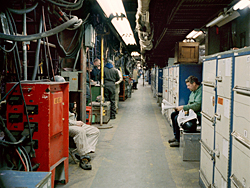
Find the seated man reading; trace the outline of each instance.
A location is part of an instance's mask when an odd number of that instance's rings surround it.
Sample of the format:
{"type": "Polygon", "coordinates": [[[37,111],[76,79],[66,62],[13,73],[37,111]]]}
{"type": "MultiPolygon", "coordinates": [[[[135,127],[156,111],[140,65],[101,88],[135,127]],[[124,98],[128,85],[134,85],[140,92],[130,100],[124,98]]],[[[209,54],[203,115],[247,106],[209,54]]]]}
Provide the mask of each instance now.
{"type": "Polygon", "coordinates": [[[69,108],[69,136],[72,137],[76,145],[78,154],[76,156],[80,161],[79,166],[84,169],[87,170],[91,170],[91,165],[87,163],[91,160],[89,155],[86,154],[95,152],[95,148],[97,143],[100,132],[99,129],[94,126],[88,125],[84,123],[81,121],[77,121],[76,114],[76,103],[70,103],[69,108]]]}
{"type": "Polygon", "coordinates": [[[187,105],[181,106],[176,107],[175,112],[172,112],[171,117],[174,135],[175,137],[167,141],[170,143],[170,147],[179,147],[180,135],[179,126],[177,120],[178,115],[181,110],[187,111],[190,109],[192,109],[197,115],[198,120],[200,123],[201,119],[201,117],[200,110],[201,112],[202,94],[202,88],[199,81],[198,82],[198,78],[194,76],[189,76],[185,81],[188,89],[192,92],[191,93],[189,97],[189,100],[187,105]]]}

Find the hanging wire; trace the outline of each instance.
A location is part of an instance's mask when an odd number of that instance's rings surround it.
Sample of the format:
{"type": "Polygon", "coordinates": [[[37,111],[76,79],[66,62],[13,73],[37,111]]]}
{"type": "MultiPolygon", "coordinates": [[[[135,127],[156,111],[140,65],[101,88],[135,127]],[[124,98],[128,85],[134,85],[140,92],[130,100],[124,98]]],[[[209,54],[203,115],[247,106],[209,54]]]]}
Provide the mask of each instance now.
{"type": "Polygon", "coordinates": [[[18,155],[19,156],[22,163],[24,167],[25,171],[27,171],[27,168],[23,160],[23,159],[20,154],[18,150],[15,148],[16,151],[18,155]]]}

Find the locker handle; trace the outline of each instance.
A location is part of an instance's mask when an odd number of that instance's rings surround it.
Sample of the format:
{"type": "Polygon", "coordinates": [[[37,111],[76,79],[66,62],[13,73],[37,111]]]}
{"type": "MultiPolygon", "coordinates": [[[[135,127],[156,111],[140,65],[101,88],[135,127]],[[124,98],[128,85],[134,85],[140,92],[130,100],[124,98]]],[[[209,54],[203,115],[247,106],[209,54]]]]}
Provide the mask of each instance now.
{"type": "Polygon", "coordinates": [[[233,173],[230,177],[230,178],[235,186],[238,188],[244,188],[245,187],[238,179],[233,173]]]}
{"type": "Polygon", "coordinates": [[[205,113],[206,112],[201,111],[200,113],[207,119],[213,123],[214,122],[214,118],[205,113]]]}
{"type": "Polygon", "coordinates": [[[249,149],[250,149],[250,141],[237,132],[235,131],[234,130],[231,134],[233,137],[234,135],[234,138],[249,149]]]}
{"type": "Polygon", "coordinates": [[[222,76],[217,76],[216,79],[218,82],[222,82],[222,76]]]}
{"type": "Polygon", "coordinates": [[[204,81],[201,83],[206,86],[214,87],[215,89],[215,83],[214,82],[204,81]]]}
{"type": "Polygon", "coordinates": [[[199,141],[201,144],[201,145],[208,153],[212,158],[212,160],[214,160],[214,156],[213,155],[214,151],[209,148],[202,139],[199,141]]]}
{"type": "Polygon", "coordinates": [[[241,87],[237,86],[236,85],[233,89],[233,91],[236,91],[238,93],[250,96],[250,88],[241,87]]]}
{"type": "Polygon", "coordinates": [[[216,113],[215,114],[216,119],[220,121],[221,119],[221,115],[216,113]]]}

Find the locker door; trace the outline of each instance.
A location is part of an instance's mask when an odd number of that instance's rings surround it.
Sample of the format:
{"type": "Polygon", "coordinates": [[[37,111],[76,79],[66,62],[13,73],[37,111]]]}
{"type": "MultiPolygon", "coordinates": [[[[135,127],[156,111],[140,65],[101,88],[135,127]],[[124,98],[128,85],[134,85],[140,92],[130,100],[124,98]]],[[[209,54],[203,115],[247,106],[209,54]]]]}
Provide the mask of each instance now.
{"type": "Polygon", "coordinates": [[[205,86],[203,86],[202,103],[202,113],[203,117],[213,122],[215,110],[215,95],[214,88],[205,86]]]}
{"type": "Polygon", "coordinates": [[[208,82],[215,83],[216,75],[216,59],[212,60],[206,61],[203,63],[203,82],[208,82]]]}
{"type": "MultiPolygon", "coordinates": [[[[215,162],[215,166],[218,171],[218,172],[222,175],[218,177],[220,178],[222,176],[225,180],[227,179],[228,165],[228,155],[229,141],[222,136],[218,133],[216,133],[215,138],[216,136],[215,143],[215,162]]],[[[217,175],[219,175],[218,173],[217,175]]]]}
{"type": "Polygon", "coordinates": [[[225,97],[229,99],[230,98],[231,90],[231,83],[232,61],[232,57],[229,58],[221,59],[218,60],[218,65],[217,78],[216,76],[217,82],[217,94],[220,96],[225,97]]]}
{"type": "Polygon", "coordinates": [[[229,135],[230,119],[230,100],[226,98],[218,96],[217,99],[217,107],[215,117],[216,115],[216,127],[215,125],[216,131],[217,133],[221,134],[224,138],[229,139],[229,135]]]}
{"type": "Polygon", "coordinates": [[[216,185],[213,187],[223,188],[227,188],[227,181],[226,180],[216,168],[215,171],[214,185],[216,185]]]}
{"type": "Polygon", "coordinates": [[[207,187],[211,187],[212,183],[213,175],[213,160],[211,160],[211,155],[209,155],[207,151],[203,148],[205,147],[201,147],[201,151],[200,164],[200,178],[202,181],[206,186],[207,187]]]}
{"type": "Polygon", "coordinates": [[[250,175],[249,171],[250,161],[250,157],[248,156],[236,147],[233,144],[232,153],[232,167],[231,182],[231,186],[232,188],[241,187],[250,187],[250,175]]]}
{"type": "Polygon", "coordinates": [[[203,143],[204,143],[209,150],[213,150],[214,146],[214,127],[212,123],[210,123],[212,122],[206,119],[207,118],[202,118],[202,124],[201,139],[203,143]]]}

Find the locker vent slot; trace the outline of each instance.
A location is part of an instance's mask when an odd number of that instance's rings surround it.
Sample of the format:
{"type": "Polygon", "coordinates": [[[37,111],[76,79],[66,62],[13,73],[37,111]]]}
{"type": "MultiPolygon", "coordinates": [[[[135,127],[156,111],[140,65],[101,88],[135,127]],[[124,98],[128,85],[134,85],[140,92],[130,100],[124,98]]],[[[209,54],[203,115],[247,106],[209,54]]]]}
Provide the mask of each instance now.
{"type": "Polygon", "coordinates": [[[249,149],[250,149],[250,141],[240,134],[235,131],[234,130],[231,134],[234,138],[249,149]]]}
{"type": "Polygon", "coordinates": [[[9,113],[9,122],[12,123],[18,123],[23,121],[23,114],[21,113],[9,113]]]}

